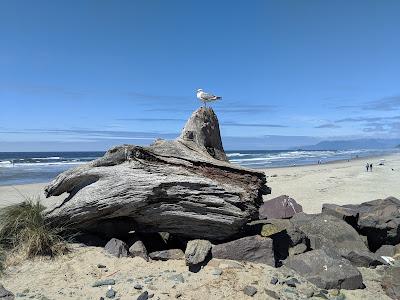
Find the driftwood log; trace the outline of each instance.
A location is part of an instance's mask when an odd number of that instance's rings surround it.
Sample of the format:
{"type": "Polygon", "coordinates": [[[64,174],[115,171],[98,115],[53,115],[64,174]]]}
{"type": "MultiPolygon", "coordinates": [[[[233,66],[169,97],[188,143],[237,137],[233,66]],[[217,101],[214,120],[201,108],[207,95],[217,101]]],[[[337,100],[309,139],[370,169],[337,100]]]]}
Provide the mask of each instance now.
{"type": "MultiPolygon", "coordinates": [[[[212,108],[201,108],[194,112],[186,124],[179,138],[173,141],[157,140],[149,147],[125,145],[112,148],[103,157],[60,174],[45,189],[46,197],[69,193],[62,202],[58,202],[47,208],[46,215],[47,219],[57,224],[68,224],[74,228],[81,230],[97,229],[101,231],[102,225],[114,221],[125,224],[132,230],[147,232],[166,232],[187,238],[204,238],[217,241],[226,240],[236,235],[247,222],[258,217],[258,210],[262,202],[262,195],[270,193],[264,173],[230,164],[225,154],[221,140],[218,120],[212,108]]],[[[115,230],[121,230],[119,226],[110,226],[115,230]]]]}

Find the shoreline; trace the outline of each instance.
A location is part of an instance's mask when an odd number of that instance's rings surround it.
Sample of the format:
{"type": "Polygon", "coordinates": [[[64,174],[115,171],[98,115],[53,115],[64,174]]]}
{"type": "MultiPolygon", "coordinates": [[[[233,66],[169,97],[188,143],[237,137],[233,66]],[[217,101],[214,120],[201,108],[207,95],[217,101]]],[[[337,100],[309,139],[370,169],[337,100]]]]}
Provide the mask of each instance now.
{"type": "MultiPolygon", "coordinates": [[[[400,151],[390,152],[386,154],[374,154],[366,156],[361,157],[357,157],[346,159],[329,160],[320,164],[316,162],[305,164],[292,165],[284,166],[267,166],[255,167],[240,165],[242,164],[232,163],[232,164],[240,166],[244,168],[251,169],[259,171],[272,170],[291,168],[298,168],[325,165],[339,164],[339,163],[356,161],[370,159],[383,159],[388,158],[392,156],[400,155],[400,151]]],[[[49,180],[46,180],[34,182],[21,182],[12,184],[6,183],[8,184],[1,184],[0,182],[0,187],[21,186],[29,185],[44,184],[51,182],[57,175],[56,175],[49,180]]],[[[322,151],[320,150],[314,150],[317,151],[322,151]]],[[[48,152],[51,153],[53,152],[48,152]]],[[[1,192],[0,195],[1,197],[1,192]]]]}
{"type": "MultiPolygon", "coordinates": [[[[393,196],[399,198],[400,194],[400,153],[364,158],[356,158],[349,161],[345,160],[324,163],[322,164],[256,169],[267,174],[267,184],[272,190],[272,194],[264,196],[264,201],[282,195],[287,195],[295,199],[303,208],[305,213],[319,213],[323,203],[350,204],[358,204],[366,201],[393,196]],[[365,167],[366,162],[372,162],[374,166],[373,172],[366,172],[365,167]],[[379,166],[378,161],[385,158],[385,166],[379,166]]],[[[40,198],[44,205],[65,197],[65,194],[57,197],[44,198],[44,188],[49,182],[9,185],[0,186],[0,207],[22,201],[26,197],[30,199],[40,198]]]]}

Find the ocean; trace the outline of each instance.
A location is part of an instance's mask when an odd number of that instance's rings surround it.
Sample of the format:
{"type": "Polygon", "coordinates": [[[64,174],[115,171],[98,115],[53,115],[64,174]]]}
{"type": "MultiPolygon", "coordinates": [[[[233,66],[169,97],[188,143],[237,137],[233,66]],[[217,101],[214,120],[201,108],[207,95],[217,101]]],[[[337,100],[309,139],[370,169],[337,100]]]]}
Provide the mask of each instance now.
{"type": "MultiPolygon", "coordinates": [[[[70,168],[80,165],[97,158],[103,156],[105,152],[0,152],[0,185],[10,185],[34,183],[48,182],[62,172],[70,168]]],[[[252,168],[271,168],[288,166],[317,164],[319,160],[323,163],[334,161],[388,154],[397,150],[347,150],[329,151],[279,150],[258,150],[254,151],[248,150],[226,151],[230,162],[252,168]]]]}

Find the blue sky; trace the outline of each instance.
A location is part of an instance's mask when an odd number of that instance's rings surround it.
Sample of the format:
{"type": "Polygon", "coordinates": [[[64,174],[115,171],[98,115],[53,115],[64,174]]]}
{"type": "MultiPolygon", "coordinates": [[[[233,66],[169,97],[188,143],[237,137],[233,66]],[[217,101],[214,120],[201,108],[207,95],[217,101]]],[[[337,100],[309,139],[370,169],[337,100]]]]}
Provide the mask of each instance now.
{"type": "Polygon", "coordinates": [[[148,144],[156,137],[175,138],[194,109],[200,106],[193,92],[199,87],[223,96],[223,101],[212,105],[220,120],[225,149],[281,149],[297,145],[311,144],[324,139],[367,137],[400,137],[400,1],[294,1],[177,1],[173,0],[113,1],[9,1],[0,1],[0,151],[85,150],[102,150],[119,143],[148,144]]]}

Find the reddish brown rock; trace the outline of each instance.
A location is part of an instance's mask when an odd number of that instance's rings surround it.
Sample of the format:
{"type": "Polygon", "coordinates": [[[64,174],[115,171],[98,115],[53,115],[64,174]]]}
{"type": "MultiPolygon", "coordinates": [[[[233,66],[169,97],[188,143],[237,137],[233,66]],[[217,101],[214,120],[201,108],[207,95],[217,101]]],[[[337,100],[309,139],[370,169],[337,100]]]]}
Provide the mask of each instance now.
{"type": "Polygon", "coordinates": [[[303,211],[302,206],[295,201],[295,200],[290,197],[286,195],[284,195],[265,201],[261,206],[259,210],[259,219],[285,219],[290,218],[296,214],[303,211]]]}

